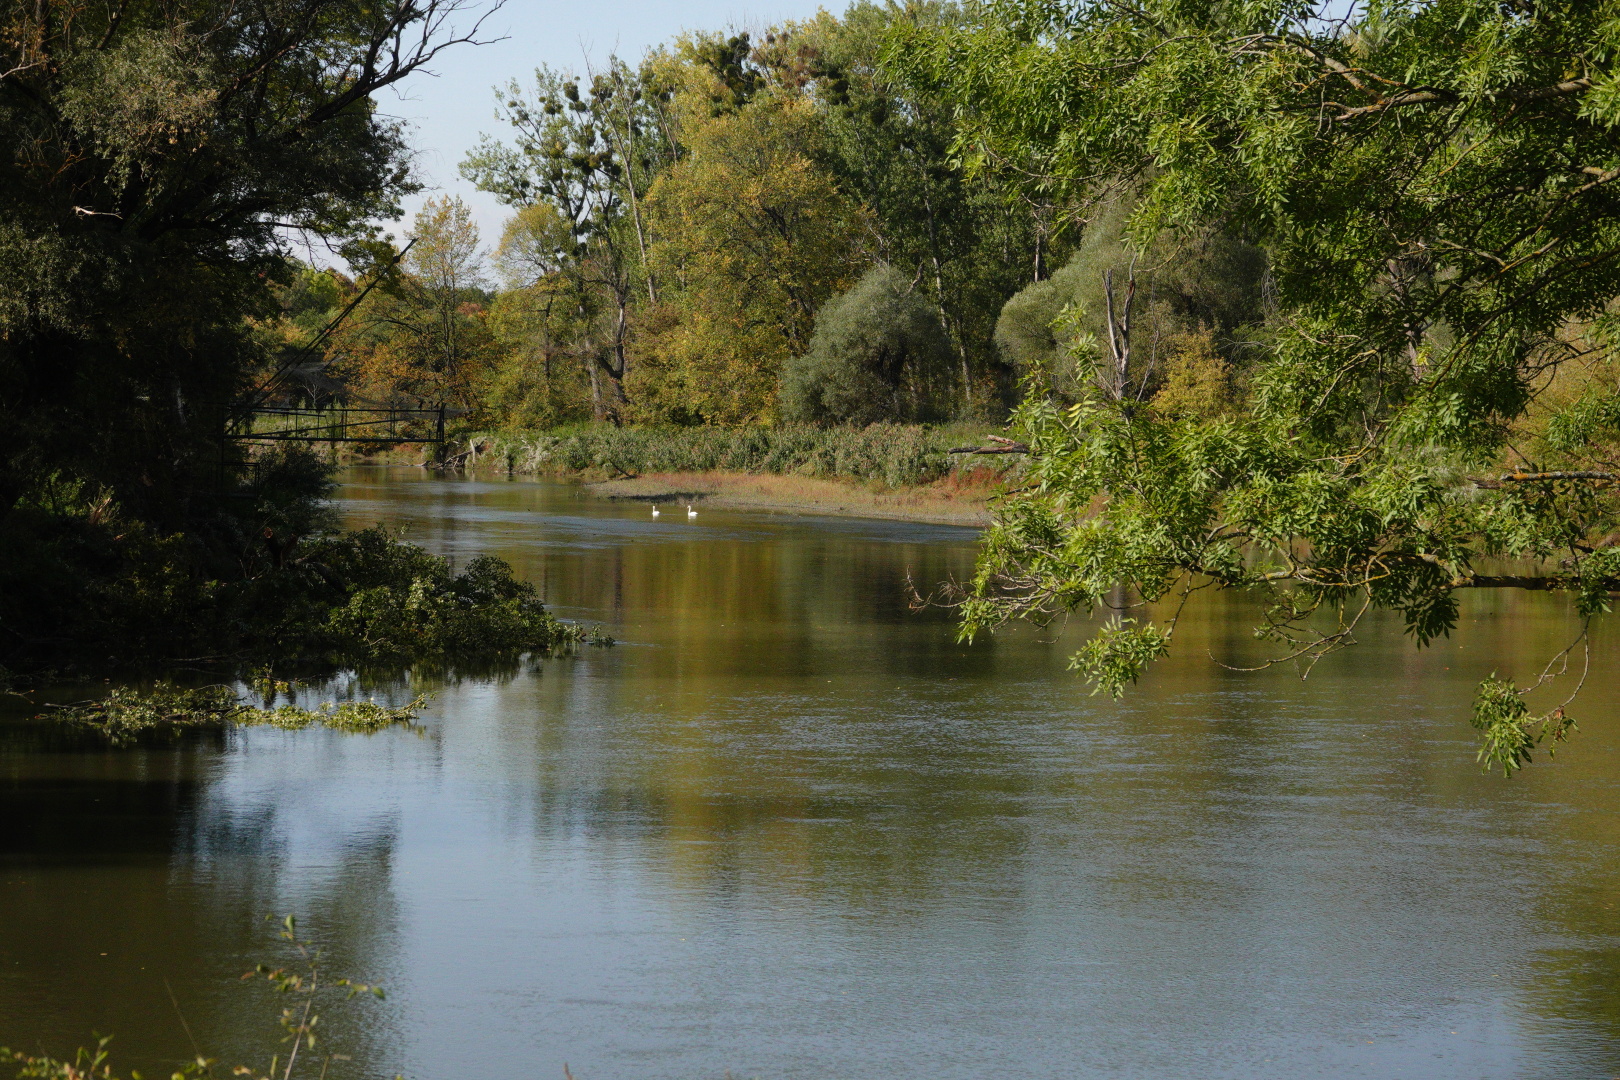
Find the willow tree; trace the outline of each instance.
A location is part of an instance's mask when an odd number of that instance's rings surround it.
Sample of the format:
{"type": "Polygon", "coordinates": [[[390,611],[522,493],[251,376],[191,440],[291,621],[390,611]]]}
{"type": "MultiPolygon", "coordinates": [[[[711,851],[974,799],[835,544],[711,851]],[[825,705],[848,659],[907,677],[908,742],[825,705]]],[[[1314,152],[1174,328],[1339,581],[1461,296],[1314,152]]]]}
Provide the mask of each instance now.
{"type": "MultiPolygon", "coordinates": [[[[1567,700],[1532,709],[1525,696],[1564,668],[1584,671],[1589,620],[1605,611],[1620,578],[1615,481],[1620,475],[1620,398],[1611,366],[1612,304],[1620,289],[1619,5],[1588,0],[1379,0],[1361,9],[1306,2],[1216,3],[1027,0],[986,5],[962,28],[899,25],[885,54],[897,72],[958,105],[957,151],[972,165],[1084,208],[1120,186],[1142,192],[1129,227],[1135,241],[1217,225],[1264,245],[1275,284],[1276,315],[1253,369],[1250,405],[1241,415],[1177,416],[1096,390],[1067,407],[1031,396],[1016,418],[1031,453],[1028,486],[1001,503],[964,605],[964,634],[1104,603],[1122,583],[1144,602],[1170,601],[1166,618],[1114,617],[1074,658],[1099,689],[1116,694],[1170,647],[1180,602],[1203,585],[1253,591],[1268,600],[1259,633],[1307,663],[1350,643],[1369,610],[1398,610],[1419,646],[1453,631],[1464,590],[1518,588],[1569,593],[1584,624],[1577,639],[1526,686],[1493,676],[1482,683],[1473,709],[1484,761],[1511,771],[1572,728],[1567,700]],[[1486,557],[1523,560],[1521,573],[1485,573],[1486,557]]],[[[1081,361],[1107,362],[1095,347],[1081,361]]]]}

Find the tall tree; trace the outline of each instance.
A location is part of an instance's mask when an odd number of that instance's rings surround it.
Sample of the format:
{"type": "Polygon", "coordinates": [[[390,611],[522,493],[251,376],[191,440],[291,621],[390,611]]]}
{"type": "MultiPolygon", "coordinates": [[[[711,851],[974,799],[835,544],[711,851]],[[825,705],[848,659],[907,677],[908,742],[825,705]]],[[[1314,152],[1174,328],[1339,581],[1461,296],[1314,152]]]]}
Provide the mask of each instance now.
{"type": "Polygon", "coordinates": [[[393,274],[357,308],[333,343],[343,358],[338,365],[355,389],[376,401],[430,407],[451,405],[474,410],[494,361],[494,342],[484,320],[487,284],[478,228],[469,209],[459,197],[449,196],[428,200],[416,215],[400,273],[393,274]]]}
{"type": "Polygon", "coordinates": [[[6,514],[38,478],[54,471],[108,487],[129,511],[171,521],[183,516],[219,421],[217,406],[234,395],[257,352],[243,316],[271,310],[270,283],[288,273],[282,251],[288,231],[305,231],[338,243],[367,236],[369,221],[397,214],[397,197],[411,190],[401,127],[375,110],[373,95],[425,66],[443,47],[472,38],[451,28],[461,0],[282,0],[246,7],[224,0],[136,0],[106,5],[40,0],[0,7],[0,515],[6,514]]]}
{"type": "Polygon", "coordinates": [[[957,5],[937,2],[917,3],[902,9],[861,1],[837,19],[825,14],[796,28],[786,51],[806,67],[826,127],[823,160],[845,192],[870,210],[880,259],[913,275],[950,335],[959,375],[959,409],[966,411],[1000,411],[992,399],[998,388],[998,357],[992,346],[993,328],[1002,303],[1030,279],[1046,277],[1052,229],[1047,214],[1035,214],[1016,204],[1017,191],[986,175],[971,182],[954,157],[952,112],[949,102],[935,92],[895,79],[880,62],[880,48],[896,18],[937,29],[952,26],[962,18],[957,5]]]}
{"type": "Polygon", "coordinates": [[[589,324],[595,317],[588,295],[581,295],[581,280],[566,270],[570,238],[569,227],[553,207],[543,202],[521,208],[507,223],[495,258],[506,287],[492,305],[490,325],[497,339],[507,347],[492,380],[489,401],[499,424],[516,427],[542,427],[592,416],[588,370],[593,358],[581,354],[581,344],[589,340],[589,324]]]}
{"type": "Polygon", "coordinates": [[[630,310],[640,287],[656,299],[656,284],[646,269],[647,230],[643,205],[652,174],[676,152],[659,95],[647,72],[634,72],[614,58],[606,71],[594,75],[587,86],[570,76],[543,68],[536,71],[532,96],[514,80],[502,94],[501,114],[516,132],[511,146],[486,137],[460,168],[465,177],[511,206],[549,205],[568,223],[570,242],[561,271],[576,278],[581,321],[595,327],[589,370],[597,419],[622,420],[626,410],[625,379],[629,372],[630,310]],[[586,319],[589,304],[602,308],[607,318],[586,319]]]}
{"type": "MultiPolygon", "coordinates": [[[[981,168],[1082,205],[1126,184],[1144,192],[1129,228],[1139,246],[1166,230],[1200,230],[1216,222],[1267,247],[1275,282],[1277,319],[1253,369],[1252,411],[1243,417],[1178,417],[1095,392],[1069,410],[1032,398],[1017,417],[1032,454],[1030,484],[1001,504],[964,607],[966,632],[1106,602],[1123,583],[1145,602],[1174,600],[1161,621],[1112,621],[1075,658],[1103,690],[1117,692],[1169,647],[1179,603],[1206,583],[1261,593],[1268,604],[1259,633],[1305,661],[1350,644],[1366,611],[1396,609],[1419,645],[1453,632],[1463,590],[1509,588],[1565,590],[1586,622],[1606,609],[1620,580],[1615,446],[1620,410],[1612,379],[1589,380],[1558,409],[1547,392],[1608,351],[1611,303],[1620,293],[1619,23],[1606,2],[1380,1],[1346,15],[1335,5],[1032,0],[989,4],[961,28],[899,22],[887,54],[897,71],[959,107],[958,151],[981,168]],[[1483,558],[1523,559],[1533,569],[1492,574],[1483,558]]],[[[1586,631],[1525,686],[1494,676],[1481,684],[1474,708],[1485,762],[1512,770],[1571,729],[1565,701],[1526,702],[1573,655],[1577,671],[1588,653],[1586,631]]]]}
{"type": "Polygon", "coordinates": [[[812,101],[801,91],[799,74],[752,46],[747,35],[692,37],[665,59],[663,78],[672,89],[682,157],[659,174],[648,199],[655,240],[650,255],[665,290],[645,343],[644,415],[682,422],[769,422],[776,414],[777,385],[786,360],[807,349],[817,310],[826,299],[854,282],[866,259],[867,216],[820,161],[825,131],[812,101]]]}

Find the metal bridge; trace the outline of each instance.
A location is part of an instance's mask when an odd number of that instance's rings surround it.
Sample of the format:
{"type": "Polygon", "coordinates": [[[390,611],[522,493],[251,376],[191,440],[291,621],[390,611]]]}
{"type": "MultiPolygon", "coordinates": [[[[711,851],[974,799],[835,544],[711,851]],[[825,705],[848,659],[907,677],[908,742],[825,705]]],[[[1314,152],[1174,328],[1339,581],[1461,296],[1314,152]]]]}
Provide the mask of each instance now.
{"type": "Polygon", "coordinates": [[[291,407],[260,406],[238,415],[226,428],[225,439],[246,442],[258,441],[411,443],[444,443],[445,420],[464,414],[465,410],[440,405],[434,409],[329,407],[324,409],[291,407]]]}

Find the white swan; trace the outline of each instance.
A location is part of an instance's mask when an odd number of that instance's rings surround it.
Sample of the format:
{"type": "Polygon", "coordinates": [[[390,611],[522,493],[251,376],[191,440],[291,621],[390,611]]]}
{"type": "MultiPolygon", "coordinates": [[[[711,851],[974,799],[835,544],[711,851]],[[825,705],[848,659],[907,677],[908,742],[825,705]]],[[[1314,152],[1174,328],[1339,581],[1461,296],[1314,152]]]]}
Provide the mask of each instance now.
{"type": "Polygon", "coordinates": [[[660,516],[660,511],[657,505],[655,503],[652,507],[651,515],[654,517],[660,516]]]}
{"type": "Polygon", "coordinates": [[[696,517],[697,513],[689,503],[687,506],[687,517],[692,518],[696,517]]]}

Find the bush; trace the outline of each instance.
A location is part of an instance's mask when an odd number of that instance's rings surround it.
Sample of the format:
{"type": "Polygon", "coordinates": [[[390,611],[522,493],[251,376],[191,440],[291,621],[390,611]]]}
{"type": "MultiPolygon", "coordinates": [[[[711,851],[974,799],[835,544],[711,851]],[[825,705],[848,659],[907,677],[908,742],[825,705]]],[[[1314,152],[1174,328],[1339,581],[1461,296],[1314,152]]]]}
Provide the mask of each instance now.
{"type": "Polygon", "coordinates": [[[506,562],[489,556],[475,558],[460,575],[452,574],[447,561],[415,546],[397,541],[380,526],[311,543],[300,564],[311,572],[310,585],[326,595],[320,609],[325,618],[303,635],[311,651],[348,662],[408,662],[419,659],[504,658],[584,639],[584,630],[551,617],[531,585],[515,578],[506,562]]]}
{"type": "Polygon", "coordinates": [[[934,308],[911,288],[905,276],[886,264],[871,269],[850,291],[829,301],[819,312],[808,352],[785,363],[781,384],[781,407],[784,418],[799,422],[868,424],[886,421],[926,421],[941,417],[952,381],[949,339],[934,308]]]}
{"type": "Polygon", "coordinates": [[[330,488],[329,468],[306,452],[274,453],[245,468],[242,479],[214,508],[197,513],[191,532],[166,532],[123,517],[116,505],[98,492],[66,482],[43,483],[27,502],[0,520],[0,634],[0,670],[13,679],[50,672],[100,673],[113,668],[145,668],[177,661],[220,664],[305,662],[318,664],[405,663],[421,660],[504,663],[523,653],[582,639],[584,631],[553,619],[529,584],[516,580],[506,563],[484,557],[454,575],[446,561],[377,529],[345,534],[328,533],[332,514],[322,498],[330,488]]]}

